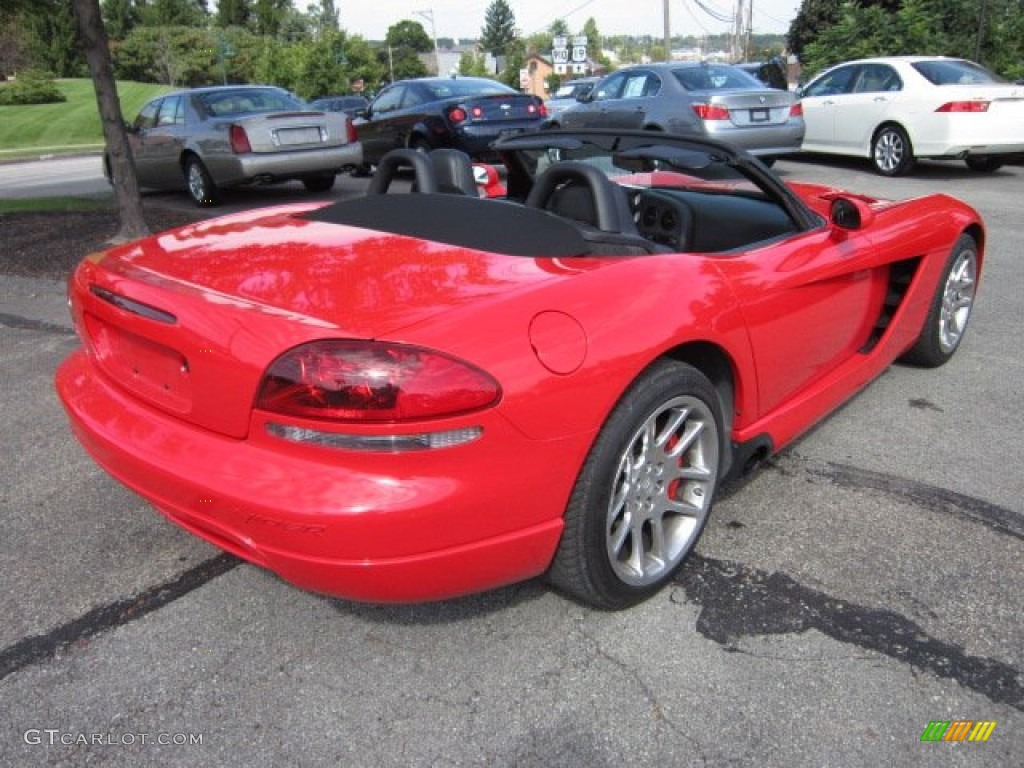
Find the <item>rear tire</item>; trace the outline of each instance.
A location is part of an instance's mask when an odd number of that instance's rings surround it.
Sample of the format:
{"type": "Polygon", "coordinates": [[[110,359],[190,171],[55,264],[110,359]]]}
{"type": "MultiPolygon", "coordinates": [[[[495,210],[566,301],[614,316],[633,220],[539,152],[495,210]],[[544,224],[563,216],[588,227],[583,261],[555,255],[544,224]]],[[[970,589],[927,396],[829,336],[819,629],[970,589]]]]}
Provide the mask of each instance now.
{"type": "Polygon", "coordinates": [[[698,540],[708,519],[724,453],[721,404],[709,380],[694,367],[675,361],[662,360],[652,365],[632,385],[609,416],[594,443],[578,477],[566,511],[564,532],[547,577],[554,586],[583,602],[602,609],[626,608],[651,596],[671,580],[698,540]]]}
{"type": "Polygon", "coordinates": [[[989,155],[969,155],[964,160],[965,164],[970,170],[981,173],[991,173],[1000,169],[1005,163],[1004,159],[989,155]]]}
{"type": "Polygon", "coordinates": [[[221,197],[220,192],[202,161],[195,155],[188,155],[184,164],[184,172],[187,189],[192,200],[198,207],[211,207],[219,204],[221,197]]]}
{"type": "Polygon", "coordinates": [[[335,174],[325,174],[316,176],[306,177],[301,180],[307,191],[314,193],[321,193],[326,192],[332,189],[335,183],[335,174]]]}
{"type": "Polygon", "coordinates": [[[962,235],[955,244],[947,260],[922,330],[914,345],[902,356],[901,361],[913,365],[932,368],[941,366],[950,360],[958,348],[968,323],[973,306],[978,274],[978,254],[976,241],[970,235],[962,235]]]}
{"type": "Polygon", "coordinates": [[[879,129],[872,142],[871,149],[871,161],[877,173],[884,176],[893,177],[906,174],[912,169],[916,161],[913,152],[913,147],[907,134],[902,128],[896,125],[886,125],[879,129]]]}

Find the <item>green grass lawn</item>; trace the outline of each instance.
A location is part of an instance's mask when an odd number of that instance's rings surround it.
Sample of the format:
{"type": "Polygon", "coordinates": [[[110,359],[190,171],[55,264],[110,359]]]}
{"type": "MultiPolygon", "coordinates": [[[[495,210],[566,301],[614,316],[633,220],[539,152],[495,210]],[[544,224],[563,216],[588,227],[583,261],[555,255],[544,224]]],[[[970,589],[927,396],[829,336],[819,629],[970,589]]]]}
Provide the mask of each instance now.
{"type": "MultiPolygon", "coordinates": [[[[68,99],[63,103],[0,107],[0,159],[42,153],[55,153],[102,147],[103,140],[93,82],[88,79],[63,79],[55,82],[68,99]]],[[[158,93],[170,90],[170,86],[131,82],[118,82],[118,90],[125,119],[131,121],[144,103],[158,93]]]]}

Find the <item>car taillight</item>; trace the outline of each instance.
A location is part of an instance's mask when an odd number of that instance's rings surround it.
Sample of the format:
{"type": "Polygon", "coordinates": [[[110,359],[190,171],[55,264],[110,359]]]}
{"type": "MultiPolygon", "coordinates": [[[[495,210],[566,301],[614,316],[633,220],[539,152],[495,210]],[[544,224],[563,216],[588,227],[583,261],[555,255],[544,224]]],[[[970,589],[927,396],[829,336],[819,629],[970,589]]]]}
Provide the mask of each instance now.
{"type": "Polygon", "coordinates": [[[803,113],[802,102],[798,101],[791,105],[790,112],[790,117],[803,117],[803,113]]]}
{"type": "Polygon", "coordinates": [[[718,105],[701,103],[694,103],[691,106],[699,118],[703,120],[725,120],[729,119],[729,109],[718,105]]]}
{"type": "Polygon", "coordinates": [[[244,128],[240,125],[232,124],[229,129],[230,144],[232,151],[237,154],[250,153],[252,150],[249,140],[244,128]]]}
{"type": "Polygon", "coordinates": [[[478,119],[482,117],[484,113],[482,108],[479,106],[474,106],[471,110],[471,114],[473,118],[478,119]]]}
{"type": "Polygon", "coordinates": [[[339,422],[403,422],[451,416],[481,409],[494,404],[500,396],[500,386],[491,376],[469,364],[437,352],[413,346],[372,341],[324,340],[304,344],[285,353],[272,363],[263,378],[256,407],[263,410],[301,418],[339,422]]]}
{"type": "Polygon", "coordinates": [[[529,114],[537,114],[541,117],[548,117],[548,111],[546,106],[543,102],[538,104],[529,104],[527,110],[529,114]]]}
{"type": "Polygon", "coordinates": [[[978,113],[987,112],[989,108],[990,102],[982,100],[969,100],[967,101],[957,101],[945,103],[936,109],[935,112],[942,113],[978,113]]]}
{"type": "Polygon", "coordinates": [[[468,116],[465,110],[460,107],[455,107],[449,111],[449,117],[453,123],[460,123],[466,120],[468,116]]]}
{"type": "Polygon", "coordinates": [[[351,119],[346,117],[346,135],[348,144],[358,141],[357,131],[353,122],[351,119]]]}

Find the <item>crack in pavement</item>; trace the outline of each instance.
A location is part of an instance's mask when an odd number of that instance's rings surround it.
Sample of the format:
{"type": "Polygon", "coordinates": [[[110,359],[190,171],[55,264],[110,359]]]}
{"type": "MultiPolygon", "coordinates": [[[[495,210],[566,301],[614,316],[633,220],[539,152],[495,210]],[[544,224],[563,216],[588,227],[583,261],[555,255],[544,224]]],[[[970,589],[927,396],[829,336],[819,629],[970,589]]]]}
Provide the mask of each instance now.
{"type": "Polygon", "coordinates": [[[27,637],[0,651],[0,680],[30,665],[55,657],[65,648],[105,631],[134,621],[180,598],[239,565],[243,562],[233,555],[223,553],[200,563],[169,581],[151,587],[133,596],[100,606],[77,618],[55,628],[46,634],[27,637]]]}
{"type": "Polygon", "coordinates": [[[801,633],[814,629],[837,641],[880,653],[916,669],[926,670],[939,677],[949,678],[997,703],[1007,704],[1024,712],[1024,689],[1018,672],[1013,666],[996,660],[968,655],[962,647],[930,636],[915,622],[893,611],[865,606],[834,598],[827,594],[804,586],[782,572],[770,573],[736,563],[692,554],[676,579],[677,585],[669,596],[672,603],[683,604],[689,601],[700,606],[696,630],[728,651],[738,652],[735,641],[743,637],[801,633]],[[686,600],[679,599],[679,591],[685,592],[686,600]]]}
{"type": "Polygon", "coordinates": [[[984,525],[995,532],[1024,540],[1024,515],[980,499],[909,479],[833,462],[818,466],[804,460],[804,470],[812,476],[827,480],[839,487],[872,489],[930,510],[935,510],[964,517],[984,525]]]}
{"type": "Polygon", "coordinates": [[[72,328],[48,322],[0,312],[0,327],[7,327],[22,330],[32,330],[65,335],[74,336],[75,332],[72,328]]]}

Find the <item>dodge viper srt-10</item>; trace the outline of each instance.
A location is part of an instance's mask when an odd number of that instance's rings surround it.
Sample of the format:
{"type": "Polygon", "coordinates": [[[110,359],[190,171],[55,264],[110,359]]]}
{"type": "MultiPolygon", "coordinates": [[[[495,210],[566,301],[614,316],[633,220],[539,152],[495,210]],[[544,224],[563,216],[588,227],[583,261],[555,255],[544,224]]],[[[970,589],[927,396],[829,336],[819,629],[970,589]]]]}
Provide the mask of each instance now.
{"type": "Polygon", "coordinates": [[[494,145],[508,170],[501,199],[477,196],[468,157],[449,149],[426,154],[403,148],[382,160],[366,196],[332,203],[304,202],[212,219],[87,256],[70,279],[70,305],[82,346],[60,366],[55,382],[76,436],[103,467],[181,527],[302,587],[359,601],[416,601],[451,597],[543,575],[556,587],[593,606],[619,609],[649,596],[671,579],[698,541],[719,485],[792,441],[898,360],[938,367],[953,355],[964,336],[983,259],[985,229],[975,210],[941,193],[898,203],[799,182],[784,184],[756,159],[725,144],[652,132],[552,131],[505,136],[494,145]],[[390,183],[404,165],[415,174],[411,185],[390,183]]]}

